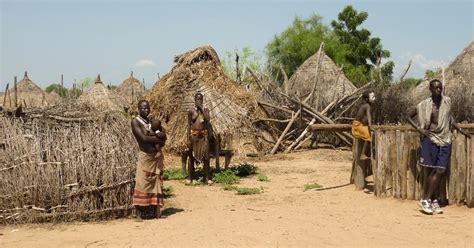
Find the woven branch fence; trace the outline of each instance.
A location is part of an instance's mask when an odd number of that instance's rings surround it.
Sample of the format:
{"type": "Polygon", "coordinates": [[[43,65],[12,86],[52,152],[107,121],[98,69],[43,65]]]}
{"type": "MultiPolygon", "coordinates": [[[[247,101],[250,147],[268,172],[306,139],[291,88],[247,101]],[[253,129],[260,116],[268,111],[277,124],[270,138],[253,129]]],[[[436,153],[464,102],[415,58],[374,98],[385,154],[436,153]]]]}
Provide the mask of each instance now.
{"type": "Polygon", "coordinates": [[[133,188],[137,148],[130,130],[129,120],[121,114],[108,113],[100,117],[76,118],[65,118],[58,116],[39,116],[35,118],[14,118],[0,117],[0,126],[4,131],[3,140],[0,149],[0,223],[26,223],[52,221],[88,220],[122,216],[131,212],[131,196],[133,188]]]}

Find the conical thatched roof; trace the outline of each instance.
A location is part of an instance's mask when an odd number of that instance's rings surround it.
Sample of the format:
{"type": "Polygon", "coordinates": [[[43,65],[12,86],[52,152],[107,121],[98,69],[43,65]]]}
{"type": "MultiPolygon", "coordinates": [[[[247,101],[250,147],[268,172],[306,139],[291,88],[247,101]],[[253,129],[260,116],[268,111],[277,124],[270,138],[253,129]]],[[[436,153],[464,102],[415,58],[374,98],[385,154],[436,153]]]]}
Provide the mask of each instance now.
{"type": "Polygon", "coordinates": [[[47,93],[54,104],[54,105],[59,103],[62,99],[62,98],[59,94],[54,91],[53,91],[49,93],[47,93]]]}
{"type": "Polygon", "coordinates": [[[122,96],[130,103],[136,102],[136,101],[140,99],[145,91],[143,84],[137,79],[138,78],[133,77],[133,71],[132,71],[129,78],[126,79],[117,87],[116,92],[120,94],[122,96]]]}
{"type": "Polygon", "coordinates": [[[317,53],[307,59],[297,70],[291,77],[289,80],[289,93],[295,95],[298,91],[303,98],[311,93],[316,78],[318,78],[316,83],[315,94],[309,104],[314,107],[320,110],[327,106],[331,102],[353,92],[357,89],[332,60],[325,54],[323,45],[317,53]],[[322,58],[318,72],[316,71],[319,56],[322,58]]]}
{"type": "Polygon", "coordinates": [[[162,120],[167,131],[168,137],[166,148],[176,152],[181,152],[186,146],[187,111],[194,105],[194,94],[198,91],[204,94],[204,107],[210,108],[211,122],[216,133],[220,134],[222,139],[221,146],[232,149],[238,153],[245,153],[252,149],[243,144],[244,136],[249,137],[252,130],[251,118],[256,116],[258,111],[255,97],[228,78],[224,72],[217,54],[211,46],[203,46],[175,57],[176,64],[171,71],[159,79],[151,90],[144,95],[145,99],[149,100],[151,105],[151,115],[162,120]]]}
{"type": "MultiPolygon", "coordinates": [[[[474,63],[474,42],[471,42],[456,58],[447,68],[445,71],[445,91],[448,96],[458,88],[460,87],[464,87],[473,89],[474,87],[473,69],[474,63]]],[[[414,102],[418,102],[430,96],[429,87],[429,80],[425,80],[416,87],[411,90],[410,95],[414,102]]],[[[442,81],[442,75],[440,74],[435,77],[442,81]]]]}
{"type": "MultiPolygon", "coordinates": [[[[17,83],[17,88],[18,106],[21,105],[25,108],[40,107],[50,106],[57,103],[56,99],[45,92],[38,86],[28,78],[27,72],[25,72],[24,77],[21,81],[17,83]]],[[[5,105],[6,108],[15,108],[15,92],[14,85],[10,85],[5,105]]],[[[1,98],[2,103],[3,105],[3,97],[1,98]]]]}
{"type": "Polygon", "coordinates": [[[80,102],[85,103],[101,111],[123,111],[130,106],[127,101],[121,96],[117,93],[113,91],[106,88],[102,82],[99,74],[92,88],[85,93],[80,96],[79,99],[80,102]]]}

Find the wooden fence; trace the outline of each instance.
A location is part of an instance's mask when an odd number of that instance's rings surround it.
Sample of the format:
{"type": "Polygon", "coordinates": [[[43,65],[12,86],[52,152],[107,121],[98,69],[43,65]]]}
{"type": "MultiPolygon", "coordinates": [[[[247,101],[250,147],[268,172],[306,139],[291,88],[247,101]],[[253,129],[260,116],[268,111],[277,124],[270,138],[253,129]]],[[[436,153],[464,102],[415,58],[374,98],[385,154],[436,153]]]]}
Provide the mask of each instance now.
{"type": "MultiPolygon", "coordinates": [[[[373,126],[374,129],[371,160],[365,162],[359,160],[362,141],[354,139],[353,146],[353,167],[350,181],[359,190],[372,187],[376,197],[393,197],[401,199],[417,200],[421,198],[426,177],[425,169],[419,164],[420,144],[420,134],[410,126],[373,126]],[[373,174],[373,185],[367,185],[366,176],[373,174]]],[[[474,138],[468,138],[462,134],[455,131],[452,146],[451,158],[448,172],[441,182],[439,191],[441,200],[449,204],[465,204],[469,207],[474,207],[474,138]]],[[[309,128],[313,131],[331,131],[335,132],[350,131],[351,125],[347,124],[334,124],[330,125],[314,124],[309,128]]],[[[471,134],[474,133],[474,124],[462,124],[459,126],[471,134]]]]}
{"type": "MultiPolygon", "coordinates": [[[[361,141],[354,142],[353,149],[354,156],[353,169],[351,180],[355,185],[357,189],[363,189],[366,185],[365,177],[370,174],[373,174],[373,188],[374,194],[378,197],[393,197],[401,199],[417,200],[421,198],[423,190],[423,186],[426,180],[426,170],[419,164],[420,144],[420,136],[418,132],[410,126],[374,126],[372,157],[370,161],[364,162],[359,160],[361,141]]],[[[451,158],[448,172],[441,182],[439,190],[441,200],[445,200],[450,204],[465,204],[470,207],[474,207],[474,139],[470,139],[460,133],[455,131],[452,146],[451,158]]],[[[470,132],[474,131],[474,124],[466,124],[460,126],[470,132]]]]}

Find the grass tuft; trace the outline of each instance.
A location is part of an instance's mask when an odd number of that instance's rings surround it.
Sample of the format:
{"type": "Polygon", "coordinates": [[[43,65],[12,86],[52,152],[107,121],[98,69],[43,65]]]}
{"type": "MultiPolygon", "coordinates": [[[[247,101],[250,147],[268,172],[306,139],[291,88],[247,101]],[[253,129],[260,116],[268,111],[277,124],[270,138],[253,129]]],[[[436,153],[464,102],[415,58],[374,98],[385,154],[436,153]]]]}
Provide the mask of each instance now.
{"type": "Polygon", "coordinates": [[[163,174],[163,178],[166,180],[182,180],[186,178],[187,177],[187,173],[184,173],[181,169],[177,168],[171,168],[169,169],[165,169],[164,173],[163,174]]]}
{"type": "Polygon", "coordinates": [[[260,174],[258,176],[258,180],[264,182],[268,182],[269,180],[269,179],[266,175],[260,174]]]}
{"type": "Polygon", "coordinates": [[[304,187],[304,191],[306,191],[312,189],[317,189],[323,187],[317,183],[308,183],[310,184],[305,184],[304,187]]]}

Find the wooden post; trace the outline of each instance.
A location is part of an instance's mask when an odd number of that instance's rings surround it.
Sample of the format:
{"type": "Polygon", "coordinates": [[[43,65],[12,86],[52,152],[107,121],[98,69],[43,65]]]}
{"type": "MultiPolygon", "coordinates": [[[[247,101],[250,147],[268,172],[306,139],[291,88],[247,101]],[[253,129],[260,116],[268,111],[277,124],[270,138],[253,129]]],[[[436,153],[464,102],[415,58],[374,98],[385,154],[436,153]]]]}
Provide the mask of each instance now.
{"type": "MultiPolygon", "coordinates": [[[[18,102],[17,87],[17,76],[15,76],[14,79],[14,88],[15,104],[15,108],[19,107],[18,106],[18,102]]],[[[26,77],[26,73],[25,71],[25,75],[26,77]]]]}
{"type": "Polygon", "coordinates": [[[467,172],[466,189],[466,205],[471,208],[474,207],[474,138],[471,137],[471,139],[467,139],[467,163],[468,161],[467,168],[468,168],[467,172]]]}
{"type": "Polygon", "coordinates": [[[407,175],[407,192],[406,199],[413,200],[415,199],[415,187],[416,183],[415,182],[416,174],[417,152],[416,144],[417,134],[411,131],[408,131],[408,142],[407,140],[408,145],[407,149],[408,153],[407,162],[408,162],[407,175]]]}
{"type": "Polygon", "coordinates": [[[466,137],[459,132],[455,138],[456,152],[456,156],[455,158],[458,166],[457,173],[455,179],[457,182],[455,193],[456,195],[456,205],[460,205],[464,202],[466,189],[466,178],[467,170],[466,163],[467,165],[466,156],[466,137]]]}
{"type": "Polygon", "coordinates": [[[452,144],[453,145],[451,155],[449,167],[450,167],[449,171],[448,182],[448,198],[449,204],[453,204],[457,202],[456,193],[456,188],[458,183],[457,179],[458,171],[458,164],[456,159],[458,151],[457,148],[456,143],[456,138],[458,135],[457,131],[453,131],[455,137],[452,144]]]}
{"type": "MultiPolygon", "coordinates": [[[[4,107],[6,107],[6,100],[7,96],[9,93],[8,88],[9,90],[9,83],[7,83],[4,95],[3,104],[4,107]]],[[[11,108],[11,103],[10,106],[11,108]]]]}
{"type": "Polygon", "coordinates": [[[238,53],[234,54],[236,55],[236,60],[235,58],[236,66],[236,80],[238,84],[241,84],[241,78],[239,64],[239,57],[238,53]]]}
{"type": "Polygon", "coordinates": [[[63,78],[63,74],[61,74],[61,85],[60,92],[58,92],[61,97],[64,97],[63,92],[64,87],[63,78]]]}
{"type": "Polygon", "coordinates": [[[357,190],[363,190],[365,187],[365,173],[366,161],[361,161],[360,158],[362,148],[364,141],[360,139],[354,138],[353,143],[352,149],[353,153],[353,162],[351,179],[351,183],[354,183],[356,191],[357,190]]]}

